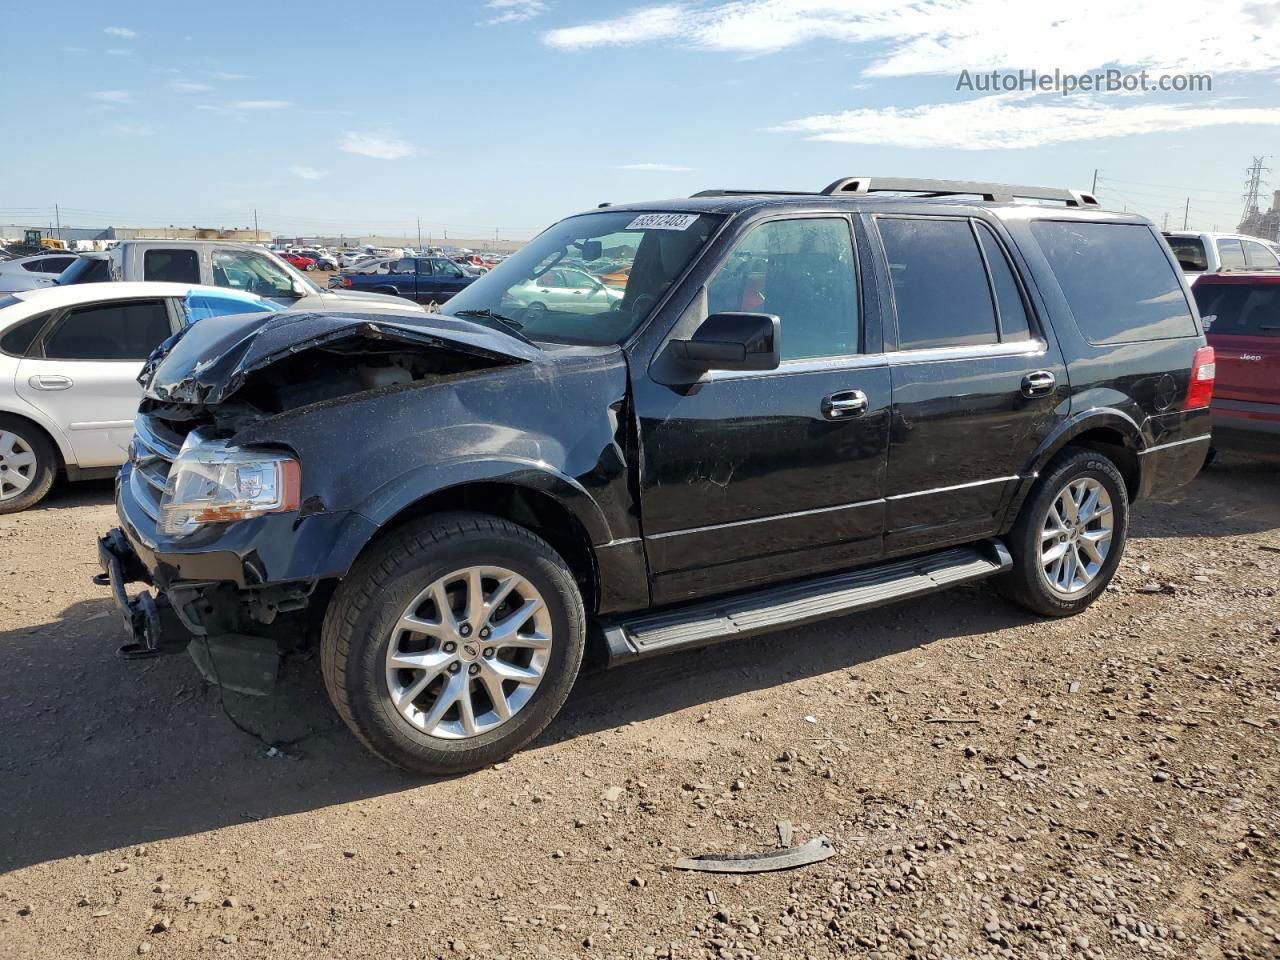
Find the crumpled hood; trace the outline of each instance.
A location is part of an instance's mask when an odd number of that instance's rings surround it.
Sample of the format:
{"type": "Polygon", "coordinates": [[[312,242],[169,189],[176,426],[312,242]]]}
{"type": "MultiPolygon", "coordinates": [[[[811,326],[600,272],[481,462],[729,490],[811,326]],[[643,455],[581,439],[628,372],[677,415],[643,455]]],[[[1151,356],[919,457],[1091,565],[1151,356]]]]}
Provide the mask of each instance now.
{"type": "Polygon", "coordinates": [[[197,404],[218,404],[240,388],[248,375],[294,353],[321,347],[404,344],[408,349],[441,349],[507,364],[535,361],[544,355],[538,347],[519,337],[472,322],[439,314],[390,318],[384,314],[288,312],[268,315],[258,314],[229,315],[204,319],[187,327],[164,342],[148,360],[139,378],[148,398],[161,401],[197,404]]]}

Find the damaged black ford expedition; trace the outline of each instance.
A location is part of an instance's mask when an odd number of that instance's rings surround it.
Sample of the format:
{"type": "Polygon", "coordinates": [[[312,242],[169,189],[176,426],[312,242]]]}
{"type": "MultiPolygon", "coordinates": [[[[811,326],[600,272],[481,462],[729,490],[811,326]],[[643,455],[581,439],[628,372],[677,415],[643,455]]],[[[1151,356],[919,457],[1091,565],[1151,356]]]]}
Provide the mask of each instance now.
{"type": "Polygon", "coordinates": [[[133,637],[120,652],[135,658],[186,648],[209,680],[249,693],[270,691],[281,658],[318,638],[324,682],[340,717],[378,757],[418,772],[457,772],[493,762],[528,744],[559,711],[589,649],[611,664],[747,637],[991,577],[1003,595],[1042,616],[1071,615],[1098,599],[1122,559],[1131,502],[1189,482],[1206,458],[1214,360],[1176,260],[1148,220],[1101,210],[1091,196],[1059,189],[852,177],[817,192],[708,191],[685,200],[603,207],[560,221],[431,315],[298,314],[212,318],[190,327],[149,362],[130,460],[118,477],[118,527],[100,540],[101,583],[110,586],[133,637]],[[133,580],[155,587],[128,598],[133,580]]]}

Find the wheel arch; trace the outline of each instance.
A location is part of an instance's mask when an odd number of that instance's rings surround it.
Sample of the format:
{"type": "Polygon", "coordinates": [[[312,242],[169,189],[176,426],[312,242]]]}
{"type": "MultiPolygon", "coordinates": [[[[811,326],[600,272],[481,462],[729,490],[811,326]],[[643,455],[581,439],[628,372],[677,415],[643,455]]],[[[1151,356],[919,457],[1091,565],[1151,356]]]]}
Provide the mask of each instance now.
{"type": "Polygon", "coordinates": [[[433,514],[462,511],[498,516],[532,531],[546,541],[568,564],[582,592],[583,602],[588,612],[594,612],[600,599],[600,577],[593,544],[610,539],[598,508],[582,488],[558,475],[539,472],[531,476],[474,476],[412,495],[403,495],[384,502],[370,511],[360,510],[377,523],[377,530],[359,549],[357,556],[367,551],[374,543],[409,521],[433,514]]]}
{"type": "Polygon", "coordinates": [[[75,465],[74,452],[62,432],[42,417],[29,409],[23,410],[7,405],[0,405],[0,415],[12,417],[29,423],[42,433],[52,446],[58,458],[57,470],[64,473],[68,465],[75,465]]]}
{"type": "Polygon", "coordinates": [[[1042,442],[1022,473],[1023,479],[1005,514],[1003,527],[1007,529],[1013,523],[1039,477],[1053,460],[1067,447],[1079,447],[1094,450],[1105,455],[1115,463],[1123,478],[1130,501],[1137,499],[1141,488],[1141,458],[1139,454],[1146,444],[1139,426],[1132,418],[1120,410],[1097,408],[1080,413],[1064,422],[1042,442]]]}

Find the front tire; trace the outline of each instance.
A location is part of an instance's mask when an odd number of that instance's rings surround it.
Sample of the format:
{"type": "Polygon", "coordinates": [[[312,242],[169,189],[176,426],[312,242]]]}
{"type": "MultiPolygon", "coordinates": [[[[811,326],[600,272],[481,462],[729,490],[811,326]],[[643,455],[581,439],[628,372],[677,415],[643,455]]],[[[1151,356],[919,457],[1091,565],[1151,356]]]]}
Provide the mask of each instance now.
{"type": "Polygon", "coordinates": [[[0,414],[0,514],[16,513],[27,509],[41,501],[52,487],[58,468],[57,454],[52,444],[43,432],[28,421],[21,418],[0,414]]]}
{"type": "Polygon", "coordinates": [[[337,589],[325,618],[322,639],[322,667],[328,693],[343,721],[376,755],[393,764],[421,774],[450,774],[469,771],[504,759],[533,740],[558,713],[577,675],[585,644],[585,612],[574,577],[562,558],[538,536],[501,518],[458,512],[415,520],[367,550],[337,589]]]}
{"type": "Polygon", "coordinates": [[[1058,617],[1073,615],[1086,608],[1101,594],[1116,572],[1127,537],[1129,506],[1126,484],[1115,464],[1102,453],[1070,447],[1051,463],[1025,502],[1007,542],[1014,559],[1013,568],[998,580],[998,587],[1007,598],[1037,614],[1058,617]]]}

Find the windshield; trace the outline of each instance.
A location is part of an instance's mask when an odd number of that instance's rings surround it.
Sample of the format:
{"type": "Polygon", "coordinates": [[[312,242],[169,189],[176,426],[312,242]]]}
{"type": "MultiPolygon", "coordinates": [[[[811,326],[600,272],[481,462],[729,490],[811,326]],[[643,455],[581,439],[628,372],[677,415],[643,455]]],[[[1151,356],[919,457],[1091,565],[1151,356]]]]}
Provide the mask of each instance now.
{"type": "Polygon", "coordinates": [[[1203,272],[1209,269],[1204,245],[1201,239],[1197,237],[1182,237],[1166,235],[1166,239],[1181,269],[1185,272],[1203,272]]]}
{"type": "Polygon", "coordinates": [[[103,257],[80,257],[60,274],[57,281],[59,285],[66,285],[97,282],[107,282],[111,280],[108,260],[103,257]]]}
{"type": "Polygon", "coordinates": [[[530,339],[586,345],[603,345],[621,342],[644,320],[709,239],[721,217],[691,213],[642,213],[620,211],[583,214],[554,225],[447,302],[445,313],[472,319],[487,319],[513,326],[530,339]]]}

